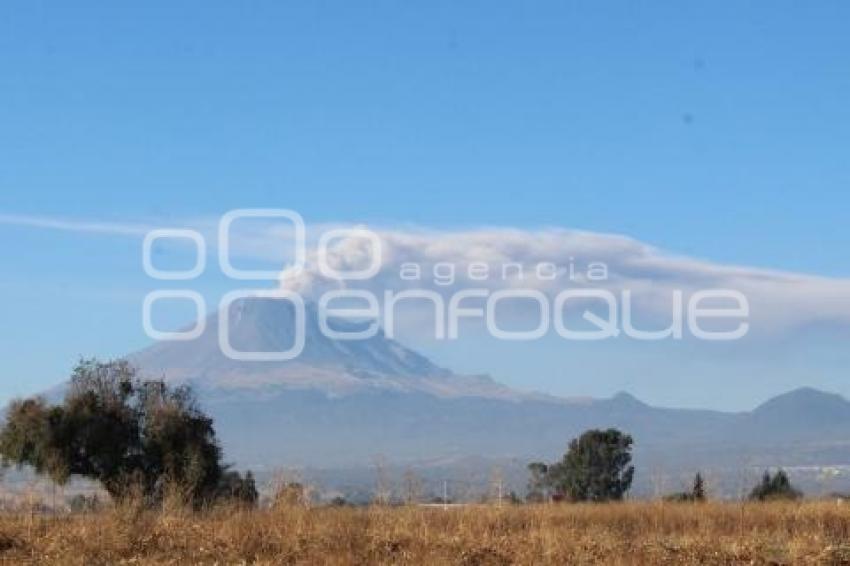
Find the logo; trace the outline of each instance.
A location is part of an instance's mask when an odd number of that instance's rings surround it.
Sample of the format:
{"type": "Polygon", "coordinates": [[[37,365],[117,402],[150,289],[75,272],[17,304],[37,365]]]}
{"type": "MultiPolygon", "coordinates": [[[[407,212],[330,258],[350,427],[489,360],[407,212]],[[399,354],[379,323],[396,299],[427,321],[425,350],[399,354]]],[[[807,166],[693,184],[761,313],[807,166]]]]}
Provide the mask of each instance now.
{"type": "MultiPolygon", "coordinates": [[[[436,340],[458,340],[462,321],[479,321],[493,339],[508,341],[535,341],[553,333],[567,341],[594,341],[625,337],[638,341],[680,340],[687,336],[704,341],[728,341],[741,339],[749,332],[749,302],[742,292],[730,289],[673,290],[670,300],[669,325],[661,329],[639,329],[634,321],[635,297],[633,290],[612,286],[605,262],[591,261],[580,267],[571,259],[569,264],[470,261],[461,266],[446,261],[423,265],[413,261],[385,262],[384,242],[377,232],[361,227],[327,229],[317,236],[315,249],[308,249],[307,228],[299,213],[284,209],[242,209],[229,211],[219,219],[215,244],[220,272],[233,281],[258,283],[224,293],[217,306],[218,345],[226,357],[241,361],[278,362],[297,358],[305,347],[308,310],[303,294],[284,286],[307,272],[335,284],[315,298],[318,331],[332,340],[366,340],[383,330],[388,339],[395,336],[398,304],[416,302],[433,312],[433,335],[436,340]],[[288,349],[272,352],[239,350],[231,343],[233,305],[257,299],[280,301],[291,305],[292,343],[288,349]],[[287,246],[291,262],[278,270],[240,269],[233,264],[233,223],[245,219],[282,222],[288,225],[287,237],[268,237],[265,246],[287,246]],[[533,322],[530,328],[518,329],[506,325],[502,314],[521,304],[525,317],[533,322]],[[403,289],[379,288],[378,281],[403,283],[403,289]],[[332,321],[356,321],[360,324],[334,325],[332,321]],[[271,281],[284,285],[274,288],[261,287],[271,281]],[[333,247],[345,242],[350,248],[333,247]]],[[[143,240],[142,266],[152,280],[187,283],[207,272],[207,242],[199,231],[183,228],[164,228],[150,231],[143,240]],[[153,256],[154,245],[161,240],[180,240],[191,244],[195,260],[190,270],[166,270],[155,267],[153,256]]],[[[152,290],[143,300],[142,320],[145,333],[154,340],[192,341],[206,332],[207,302],[197,290],[183,287],[152,290]],[[157,330],[152,323],[154,304],[166,300],[181,300],[193,303],[197,321],[190,329],[176,331],[157,330]]]]}

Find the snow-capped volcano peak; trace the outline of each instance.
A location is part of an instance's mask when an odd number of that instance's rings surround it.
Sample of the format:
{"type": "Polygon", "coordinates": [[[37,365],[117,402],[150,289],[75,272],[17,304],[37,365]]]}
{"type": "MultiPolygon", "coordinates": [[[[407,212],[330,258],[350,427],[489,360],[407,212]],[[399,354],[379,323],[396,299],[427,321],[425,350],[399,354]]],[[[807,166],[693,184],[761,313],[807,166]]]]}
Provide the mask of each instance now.
{"type": "MultiPolygon", "coordinates": [[[[158,343],[129,357],[146,375],[163,377],[170,381],[189,382],[201,389],[237,390],[276,386],[304,389],[317,389],[333,395],[344,395],[365,389],[370,390],[416,391],[443,396],[475,396],[503,398],[519,398],[523,396],[483,376],[460,376],[436,365],[427,358],[389,338],[379,329],[373,337],[353,340],[331,339],[321,331],[316,304],[308,303],[305,307],[303,351],[290,361],[237,361],[224,355],[219,343],[219,316],[217,312],[208,317],[203,334],[196,340],[158,343]]],[[[258,297],[235,301],[224,315],[228,317],[228,338],[233,349],[244,352],[278,352],[290,350],[295,343],[295,308],[289,301],[258,297]]],[[[338,331],[355,331],[367,325],[343,320],[331,320],[328,324],[338,331]]]]}

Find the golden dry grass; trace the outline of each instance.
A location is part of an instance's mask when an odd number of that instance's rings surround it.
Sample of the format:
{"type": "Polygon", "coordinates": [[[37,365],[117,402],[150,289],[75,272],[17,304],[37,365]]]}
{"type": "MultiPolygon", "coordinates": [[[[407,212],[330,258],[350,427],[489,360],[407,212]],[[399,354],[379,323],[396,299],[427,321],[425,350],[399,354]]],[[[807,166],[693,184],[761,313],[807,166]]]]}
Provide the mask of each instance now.
{"type": "Polygon", "coordinates": [[[687,504],[638,502],[604,505],[475,506],[449,509],[413,507],[381,508],[300,508],[248,511],[225,507],[201,513],[178,512],[156,513],[127,507],[92,514],[62,517],[10,515],[0,517],[0,561],[7,563],[72,564],[583,564],[850,564],[850,506],[827,502],[751,504],[729,503],[687,504]]]}

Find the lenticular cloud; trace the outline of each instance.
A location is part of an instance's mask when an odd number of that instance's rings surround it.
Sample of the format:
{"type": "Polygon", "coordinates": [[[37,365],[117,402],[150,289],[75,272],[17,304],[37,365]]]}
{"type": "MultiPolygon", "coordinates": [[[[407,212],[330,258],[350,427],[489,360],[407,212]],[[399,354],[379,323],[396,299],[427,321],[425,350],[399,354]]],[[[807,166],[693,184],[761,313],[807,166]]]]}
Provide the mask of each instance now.
{"type": "Polygon", "coordinates": [[[380,241],[380,257],[375,256],[373,244],[361,236],[339,237],[329,243],[323,256],[327,267],[342,273],[372,269],[374,275],[362,280],[348,280],[330,275],[320,269],[318,249],[308,249],[306,267],[298,272],[288,268],[281,275],[281,285],[314,300],[332,289],[367,289],[380,298],[386,291],[422,289],[440,293],[448,301],[451,295],[463,289],[477,288],[492,291],[522,288],[537,289],[551,298],[566,288],[577,287],[606,289],[614,293],[630,290],[639,316],[649,320],[669,319],[671,299],[675,291],[681,291],[686,297],[701,289],[728,289],[742,292],[749,300],[751,329],[754,333],[767,336],[822,324],[850,328],[850,280],[836,279],[715,263],[672,254],[625,236],[559,229],[523,230],[508,228],[488,228],[458,231],[372,229],[380,241]]]}

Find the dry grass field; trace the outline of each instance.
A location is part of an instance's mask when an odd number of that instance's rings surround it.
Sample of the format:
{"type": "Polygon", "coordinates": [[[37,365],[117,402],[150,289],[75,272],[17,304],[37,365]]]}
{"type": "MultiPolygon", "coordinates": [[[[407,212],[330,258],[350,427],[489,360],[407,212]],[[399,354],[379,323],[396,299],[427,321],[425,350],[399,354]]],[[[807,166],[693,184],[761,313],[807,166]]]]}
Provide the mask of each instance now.
{"type": "Polygon", "coordinates": [[[753,504],[729,503],[683,504],[651,502],[598,505],[474,506],[447,509],[418,507],[298,508],[253,511],[222,507],[201,513],[181,512],[156,513],[127,507],[69,516],[9,515],[0,516],[0,563],[17,564],[471,564],[850,564],[850,506],[827,502],[753,504]]]}

